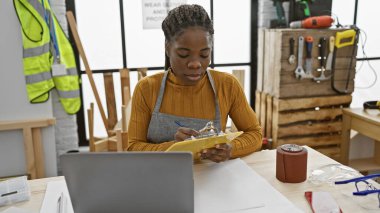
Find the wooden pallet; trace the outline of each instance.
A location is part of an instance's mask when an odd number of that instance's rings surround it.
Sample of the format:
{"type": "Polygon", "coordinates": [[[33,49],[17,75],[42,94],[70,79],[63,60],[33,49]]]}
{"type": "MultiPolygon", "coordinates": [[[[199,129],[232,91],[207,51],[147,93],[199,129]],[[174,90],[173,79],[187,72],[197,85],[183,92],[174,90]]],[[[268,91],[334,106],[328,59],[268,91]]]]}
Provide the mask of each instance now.
{"type": "Polygon", "coordinates": [[[339,160],[340,156],[341,131],[342,127],[342,107],[348,107],[352,99],[351,95],[302,98],[282,99],[277,98],[263,92],[256,92],[256,102],[259,102],[260,109],[257,113],[259,118],[260,123],[263,129],[264,137],[272,139],[272,148],[285,144],[291,144],[306,145],[311,147],[334,159],[339,160]]]}
{"type": "MultiPolygon", "coordinates": [[[[288,60],[290,53],[290,48],[289,41],[292,37],[295,41],[294,53],[298,58],[298,36],[312,36],[314,40],[312,52],[313,66],[313,75],[317,77],[321,73],[316,69],[320,68],[319,53],[318,43],[320,38],[325,37],[328,41],[330,36],[335,36],[336,32],[344,30],[340,29],[324,29],[320,30],[312,29],[260,29],[258,33],[259,44],[258,49],[258,71],[257,90],[269,94],[274,97],[281,98],[312,97],[338,95],[338,93],[331,88],[331,80],[323,81],[318,83],[312,79],[296,79],[294,71],[298,65],[297,62],[293,64],[289,64],[288,60]]],[[[355,74],[356,58],[351,56],[356,56],[356,52],[353,54],[354,46],[348,46],[337,50],[335,66],[335,83],[338,88],[345,88],[346,84],[347,74],[351,61],[353,57],[348,87],[350,94],[354,88],[354,80],[355,74]]],[[[305,70],[306,45],[304,45],[303,58],[303,67],[305,70]]],[[[326,76],[330,75],[332,71],[326,71],[326,76]]],[[[327,57],[327,49],[326,54],[327,57]]]]}

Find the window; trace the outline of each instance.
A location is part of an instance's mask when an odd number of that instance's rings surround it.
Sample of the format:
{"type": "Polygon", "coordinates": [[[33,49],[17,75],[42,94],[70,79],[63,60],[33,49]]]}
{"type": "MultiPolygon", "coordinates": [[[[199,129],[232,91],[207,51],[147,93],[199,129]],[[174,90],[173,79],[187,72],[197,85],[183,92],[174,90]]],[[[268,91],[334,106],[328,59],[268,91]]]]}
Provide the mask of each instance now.
{"type": "MultiPolygon", "coordinates": [[[[106,107],[102,73],[109,72],[116,72],[123,67],[133,70],[130,74],[131,94],[137,82],[136,68],[144,67],[149,69],[148,76],[164,69],[164,36],[161,29],[143,29],[142,14],[142,0],[85,0],[79,1],[69,0],[68,4],[75,5],[76,17],[78,24],[78,29],[94,78],[105,111],[107,111],[106,107]],[[125,46],[123,51],[123,42],[125,46]]],[[[204,7],[214,21],[215,35],[214,49],[211,66],[221,71],[232,72],[233,69],[242,69],[246,70],[245,79],[245,91],[248,101],[250,100],[251,55],[250,36],[251,1],[245,0],[234,2],[226,0],[186,0],[190,4],[198,4],[204,7]]],[[[87,77],[85,73],[83,64],[81,64],[82,75],[83,115],[78,115],[78,126],[85,126],[85,131],[88,136],[86,111],[89,107],[91,102],[95,103],[95,99],[87,77]]],[[[95,107],[94,119],[95,123],[94,131],[97,137],[107,136],[97,105],[95,107]]],[[[120,106],[121,94],[120,82],[118,73],[114,73],[114,83],[117,105],[120,106]]],[[[79,130],[80,145],[85,145],[87,137],[79,130]]],[[[118,108],[118,117],[122,114],[118,108]]]]}
{"type": "Polygon", "coordinates": [[[380,2],[375,1],[371,2],[363,0],[358,0],[355,6],[355,0],[334,0],[332,9],[333,13],[339,17],[339,22],[343,25],[350,25],[354,24],[361,29],[360,40],[358,44],[357,58],[355,82],[355,89],[353,95],[353,99],[351,107],[362,107],[364,101],[376,100],[380,100],[380,82],[377,77],[380,72],[380,51],[379,44],[377,40],[380,35],[380,31],[377,27],[376,18],[368,18],[371,17],[377,17],[378,12],[377,9],[380,4],[380,2]]]}

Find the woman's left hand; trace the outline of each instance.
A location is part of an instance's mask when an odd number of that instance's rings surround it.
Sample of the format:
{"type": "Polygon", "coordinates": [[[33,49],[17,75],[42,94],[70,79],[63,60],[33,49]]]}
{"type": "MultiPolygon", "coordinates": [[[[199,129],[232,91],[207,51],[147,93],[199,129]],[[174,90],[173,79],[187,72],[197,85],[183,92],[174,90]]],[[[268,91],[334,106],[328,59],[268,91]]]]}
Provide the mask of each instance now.
{"type": "Polygon", "coordinates": [[[208,159],[217,163],[225,161],[230,159],[231,155],[232,146],[229,144],[225,143],[223,144],[217,144],[214,148],[210,148],[202,150],[200,153],[201,160],[202,159],[208,159]]]}

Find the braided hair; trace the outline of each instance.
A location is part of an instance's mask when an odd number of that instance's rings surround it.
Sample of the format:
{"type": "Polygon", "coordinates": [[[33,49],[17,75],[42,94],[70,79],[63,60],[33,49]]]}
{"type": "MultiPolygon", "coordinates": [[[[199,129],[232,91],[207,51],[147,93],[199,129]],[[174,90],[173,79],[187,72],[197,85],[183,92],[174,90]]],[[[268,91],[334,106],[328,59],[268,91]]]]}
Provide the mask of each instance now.
{"type": "MultiPolygon", "coordinates": [[[[165,37],[165,44],[174,40],[182,32],[189,27],[195,27],[193,26],[201,27],[210,34],[211,43],[212,45],[214,30],[213,25],[211,20],[206,11],[203,7],[199,5],[194,4],[192,5],[181,5],[169,11],[167,17],[163,20],[162,25],[162,29],[164,33],[165,37]]],[[[169,57],[165,54],[165,71],[170,67],[170,62],[169,57]]]]}

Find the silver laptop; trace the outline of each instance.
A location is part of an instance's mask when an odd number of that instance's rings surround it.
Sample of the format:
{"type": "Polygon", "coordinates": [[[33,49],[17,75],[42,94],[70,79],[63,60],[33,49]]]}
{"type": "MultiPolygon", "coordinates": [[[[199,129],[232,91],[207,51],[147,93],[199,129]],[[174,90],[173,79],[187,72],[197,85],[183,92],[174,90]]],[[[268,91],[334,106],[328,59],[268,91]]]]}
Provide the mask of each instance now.
{"type": "Polygon", "coordinates": [[[194,192],[193,169],[193,159],[191,153],[137,152],[127,152],[125,153],[77,153],[65,154],[61,156],[62,172],[65,177],[75,213],[108,213],[129,212],[133,213],[146,212],[194,212],[194,192]]]}

